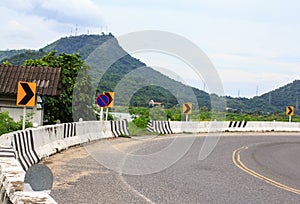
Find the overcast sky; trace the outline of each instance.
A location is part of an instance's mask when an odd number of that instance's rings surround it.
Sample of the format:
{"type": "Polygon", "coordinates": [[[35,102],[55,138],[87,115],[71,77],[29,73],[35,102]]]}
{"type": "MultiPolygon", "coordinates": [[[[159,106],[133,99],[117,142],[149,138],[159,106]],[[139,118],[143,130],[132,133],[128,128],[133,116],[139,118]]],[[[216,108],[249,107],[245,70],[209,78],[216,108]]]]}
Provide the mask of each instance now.
{"type": "MultiPolygon", "coordinates": [[[[30,49],[38,49],[62,37],[75,35],[77,23],[77,34],[97,34],[110,32],[117,37],[123,34],[141,30],[159,30],[172,32],[185,37],[201,48],[208,56],[215,66],[223,83],[225,94],[236,97],[239,93],[241,97],[254,97],[256,93],[260,95],[300,78],[300,1],[296,0],[246,0],[147,0],[130,0],[124,1],[108,0],[0,0],[0,11],[1,15],[0,50],[25,48],[30,49]]],[[[182,65],[178,62],[169,59],[168,63],[161,61],[162,57],[152,60],[141,55],[141,60],[152,66],[174,66],[174,70],[182,65]]],[[[203,90],[203,84],[187,74],[184,81],[203,90]]]]}

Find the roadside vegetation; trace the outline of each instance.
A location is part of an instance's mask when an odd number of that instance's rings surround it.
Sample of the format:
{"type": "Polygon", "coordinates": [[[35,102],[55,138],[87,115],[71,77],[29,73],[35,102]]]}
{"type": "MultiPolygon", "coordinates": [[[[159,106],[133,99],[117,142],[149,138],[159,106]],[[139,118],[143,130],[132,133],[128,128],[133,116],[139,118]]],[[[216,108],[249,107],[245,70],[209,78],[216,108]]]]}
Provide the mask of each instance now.
{"type": "MultiPolygon", "coordinates": [[[[22,123],[23,119],[22,118],[17,122],[14,121],[13,118],[10,117],[8,112],[4,111],[6,112],[0,112],[0,135],[11,132],[16,131],[22,129],[22,123]]],[[[27,114],[26,120],[25,124],[26,128],[32,127],[32,123],[30,122],[28,122],[31,116],[30,114],[27,114]]]]}

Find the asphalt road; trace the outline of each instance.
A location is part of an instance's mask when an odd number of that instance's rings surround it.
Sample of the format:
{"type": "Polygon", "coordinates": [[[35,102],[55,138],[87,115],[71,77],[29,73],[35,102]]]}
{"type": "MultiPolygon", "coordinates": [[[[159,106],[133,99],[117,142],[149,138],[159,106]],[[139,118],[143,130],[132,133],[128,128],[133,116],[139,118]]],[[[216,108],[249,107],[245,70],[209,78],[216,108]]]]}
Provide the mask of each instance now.
{"type": "MultiPolygon", "coordinates": [[[[58,203],[290,203],[300,203],[300,133],[291,134],[283,133],[274,135],[251,133],[240,135],[226,133],[219,141],[213,152],[204,160],[199,160],[199,152],[204,140],[204,135],[197,136],[188,151],[177,161],[171,164],[167,161],[174,158],[166,156],[165,160],[155,156],[154,163],[148,166],[141,166],[142,160],[127,160],[122,154],[118,155],[114,150],[132,155],[155,155],[173,144],[175,136],[163,136],[147,139],[136,139],[122,138],[107,140],[103,140],[79,147],[74,147],[48,158],[45,162],[52,170],[54,175],[54,185],[51,194],[58,203]],[[159,166],[165,167],[160,171],[156,171],[159,166]],[[127,175],[128,171],[136,175],[127,175]]],[[[179,135],[183,143],[195,135],[179,135]]],[[[149,162],[145,156],[144,163],[149,162]]]]}

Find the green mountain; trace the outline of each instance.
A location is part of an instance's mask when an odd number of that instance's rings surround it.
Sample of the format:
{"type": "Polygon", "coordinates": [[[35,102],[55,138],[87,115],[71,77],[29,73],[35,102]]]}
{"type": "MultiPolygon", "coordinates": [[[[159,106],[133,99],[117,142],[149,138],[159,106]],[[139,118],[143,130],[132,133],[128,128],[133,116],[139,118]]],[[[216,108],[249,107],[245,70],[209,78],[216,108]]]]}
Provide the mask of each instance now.
{"type": "MultiPolygon", "coordinates": [[[[170,78],[151,68],[139,60],[134,58],[124,51],[112,34],[104,35],[87,35],[64,37],[36,51],[32,50],[16,50],[0,51],[0,59],[2,62],[8,60],[11,64],[20,65],[27,59],[38,59],[46,53],[54,50],[58,53],[79,53],[86,62],[92,67],[91,74],[94,78],[99,93],[106,91],[117,91],[122,94],[116,95],[115,101],[117,105],[124,105],[147,106],[149,100],[153,99],[155,101],[162,102],[168,107],[187,102],[198,103],[200,107],[205,106],[211,108],[210,97],[216,97],[208,94],[198,89],[187,86],[170,78]],[[112,62],[111,59],[117,59],[112,62]]],[[[284,113],[286,106],[291,105],[295,106],[298,113],[298,102],[300,94],[300,79],[263,95],[249,99],[247,98],[233,98],[229,96],[219,98],[220,101],[226,99],[227,105],[229,111],[249,113],[284,113]]]]}
{"type": "Polygon", "coordinates": [[[244,98],[238,98],[226,97],[227,104],[227,108],[228,107],[232,110],[240,112],[252,113],[256,112],[257,113],[284,113],[286,106],[295,106],[295,113],[299,113],[299,107],[298,103],[300,95],[300,80],[295,80],[295,81],[277,89],[259,96],[250,99],[244,98]]]}
{"type": "Polygon", "coordinates": [[[87,35],[64,37],[36,51],[25,52],[11,56],[8,60],[11,64],[20,65],[27,59],[36,59],[45,53],[52,51],[59,53],[79,53],[82,57],[92,69],[91,74],[97,82],[98,92],[117,90],[122,94],[117,94],[115,100],[115,105],[124,105],[147,106],[149,100],[163,102],[166,107],[169,107],[186,102],[191,102],[195,104],[198,102],[199,106],[205,106],[210,108],[210,99],[207,93],[185,85],[172,79],[149,67],[139,60],[134,58],[125,52],[120,46],[112,34],[106,35],[87,35]],[[106,43],[101,50],[97,50],[102,43],[106,43]],[[108,64],[110,65],[106,71],[104,67],[108,64]],[[112,62],[111,59],[117,59],[112,62]]]}
{"type": "Polygon", "coordinates": [[[4,58],[1,62],[2,63],[6,61],[14,65],[23,65],[24,62],[29,59],[34,59],[32,60],[38,59],[42,57],[47,53],[41,50],[37,51],[33,50],[25,50],[25,51],[15,55],[13,55],[8,58],[4,58]]]}
{"type": "Polygon", "coordinates": [[[41,50],[45,52],[49,52],[55,50],[58,54],[62,53],[62,52],[71,54],[74,53],[79,53],[84,61],[88,56],[98,47],[103,43],[115,37],[110,33],[107,35],[84,35],[76,36],[64,37],[48,45],[41,49],[41,50]]]}
{"type": "Polygon", "coordinates": [[[295,80],[295,81],[268,93],[262,95],[262,96],[256,98],[259,100],[271,105],[271,106],[280,108],[280,110],[285,110],[286,105],[287,106],[295,106],[296,109],[298,109],[298,102],[300,95],[300,80],[295,80]]]}
{"type": "Polygon", "coordinates": [[[31,50],[21,49],[23,50],[12,50],[0,51],[0,61],[3,62],[1,61],[5,61],[7,60],[13,56],[24,53],[24,52],[29,51],[31,50]]]}

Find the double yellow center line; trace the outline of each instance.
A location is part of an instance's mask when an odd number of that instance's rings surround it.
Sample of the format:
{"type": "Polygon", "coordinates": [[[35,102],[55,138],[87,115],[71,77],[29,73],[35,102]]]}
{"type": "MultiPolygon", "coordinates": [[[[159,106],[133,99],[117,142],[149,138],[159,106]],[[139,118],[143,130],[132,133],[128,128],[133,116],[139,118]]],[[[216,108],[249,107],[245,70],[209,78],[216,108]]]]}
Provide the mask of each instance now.
{"type": "Polygon", "coordinates": [[[236,166],[245,172],[251,175],[268,183],[279,188],[290,192],[295,193],[300,195],[300,190],[287,186],[269,178],[260,174],[249,168],[241,161],[241,157],[240,155],[241,151],[248,149],[248,147],[244,146],[233,151],[232,156],[232,160],[235,165],[236,166]]]}

